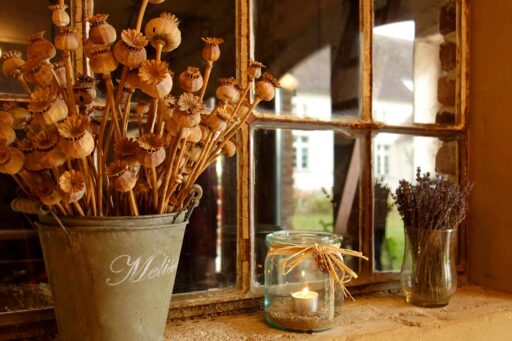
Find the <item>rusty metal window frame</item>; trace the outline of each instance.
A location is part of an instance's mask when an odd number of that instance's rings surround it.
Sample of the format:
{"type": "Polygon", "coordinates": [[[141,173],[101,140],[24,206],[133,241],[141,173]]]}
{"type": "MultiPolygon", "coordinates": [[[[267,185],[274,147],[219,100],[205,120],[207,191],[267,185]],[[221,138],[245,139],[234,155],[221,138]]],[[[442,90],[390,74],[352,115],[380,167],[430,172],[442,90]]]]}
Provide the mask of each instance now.
{"type": "MultiPolygon", "coordinates": [[[[238,137],[241,146],[238,156],[239,167],[237,189],[238,235],[237,276],[236,287],[231,289],[222,289],[173,295],[169,317],[175,319],[255,309],[262,306],[261,292],[251,290],[251,259],[252,247],[251,204],[251,185],[253,181],[251,173],[250,136],[252,127],[259,125],[283,126],[291,124],[295,127],[319,127],[323,129],[334,129],[345,128],[364,136],[362,178],[360,185],[361,200],[360,229],[361,251],[370,256],[370,261],[360,263],[360,278],[352,283],[352,292],[356,294],[371,291],[392,289],[397,287],[398,273],[373,271],[373,258],[372,159],[372,149],[371,138],[375,133],[382,132],[440,137],[449,135],[457,139],[459,148],[457,158],[459,179],[467,179],[467,124],[469,84],[469,0],[456,0],[457,10],[457,47],[456,107],[459,119],[455,125],[445,126],[434,124],[413,124],[409,126],[395,126],[374,122],[372,118],[372,57],[373,0],[359,0],[360,12],[361,60],[361,116],[348,121],[327,121],[283,115],[276,116],[263,113],[255,113],[251,126],[244,127],[238,137]]],[[[253,2],[258,0],[233,0],[236,5],[236,39],[237,75],[239,79],[246,80],[246,64],[254,55],[253,2]]],[[[52,321],[52,308],[31,311],[15,312],[9,316],[0,316],[0,326],[7,324],[24,324],[37,321],[52,321]]],[[[466,230],[463,225],[459,234],[459,270],[463,273],[465,269],[465,239],[466,230]]],[[[93,0],[76,0],[77,8],[93,9],[93,0]]],[[[20,96],[1,94],[0,101],[12,100],[21,101],[20,96]]],[[[81,17],[76,17],[74,22],[83,22],[81,17]]]]}

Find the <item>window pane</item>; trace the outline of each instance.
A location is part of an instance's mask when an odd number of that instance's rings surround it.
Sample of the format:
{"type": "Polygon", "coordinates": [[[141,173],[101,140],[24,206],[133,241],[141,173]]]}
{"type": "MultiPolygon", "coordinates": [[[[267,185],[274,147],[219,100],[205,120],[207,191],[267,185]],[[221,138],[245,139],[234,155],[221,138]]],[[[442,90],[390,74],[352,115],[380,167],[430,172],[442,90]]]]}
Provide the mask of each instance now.
{"type": "MultiPolygon", "coordinates": [[[[53,41],[55,31],[51,21],[51,13],[48,9],[49,1],[19,0],[15,1],[0,1],[0,56],[10,50],[18,50],[22,52],[24,61],[26,58],[26,49],[28,45],[28,38],[34,34],[43,30],[45,31],[45,37],[50,40],[53,41]]],[[[12,79],[8,79],[2,74],[0,74],[0,93],[21,94],[25,94],[23,88],[19,82],[12,79]]]]}
{"type": "Polygon", "coordinates": [[[381,133],[374,136],[373,143],[374,205],[374,263],[376,271],[399,271],[403,257],[404,237],[402,220],[398,212],[392,196],[395,192],[400,180],[404,179],[411,182],[415,181],[417,167],[421,167],[422,173],[429,172],[455,178],[457,173],[457,142],[452,139],[442,140],[436,137],[427,137],[381,133]]]}
{"type": "Polygon", "coordinates": [[[456,43],[456,21],[455,2],[431,0],[420,1],[410,0],[395,2],[375,0],[375,26],[373,32],[373,115],[375,120],[394,125],[409,125],[413,123],[435,123],[452,124],[456,122],[455,111],[456,43]]]}
{"type": "Polygon", "coordinates": [[[260,109],[278,113],[289,113],[302,117],[310,117],[325,120],[334,120],[359,115],[359,68],[360,63],[359,20],[359,2],[348,0],[332,0],[318,1],[296,0],[277,1],[271,0],[259,0],[255,2],[255,58],[269,66],[270,72],[280,77],[282,88],[273,102],[262,104],[260,109]]]}
{"type": "MultiPolygon", "coordinates": [[[[255,270],[254,283],[263,284],[263,265],[267,249],[265,243],[265,234],[278,230],[321,231],[336,232],[344,237],[343,247],[359,250],[359,188],[361,169],[361,147],[362,139],[352,137],[341,131],[256,128],[253,133],[254,180],[253,201],[254,205],[253,216],[255,241],[253,246],[255,270]]],[[[345,260],[351,268],[357,271],[358,262],[350,257],[345,260]]]]}

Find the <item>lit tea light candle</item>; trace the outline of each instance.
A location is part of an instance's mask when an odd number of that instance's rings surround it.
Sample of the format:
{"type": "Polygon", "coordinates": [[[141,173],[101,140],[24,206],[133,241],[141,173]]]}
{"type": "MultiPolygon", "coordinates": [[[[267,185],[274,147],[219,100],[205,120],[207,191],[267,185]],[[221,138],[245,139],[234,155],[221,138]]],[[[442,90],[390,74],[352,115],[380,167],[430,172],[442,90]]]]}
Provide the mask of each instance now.
{"type": "Polygon", "coordinates": [[[317,311],[318,305],[318,293],[314,291],[310,291],[307,287],[300,291],[292,293],[294,311],[297,313],[313,313],[317,311]]]}

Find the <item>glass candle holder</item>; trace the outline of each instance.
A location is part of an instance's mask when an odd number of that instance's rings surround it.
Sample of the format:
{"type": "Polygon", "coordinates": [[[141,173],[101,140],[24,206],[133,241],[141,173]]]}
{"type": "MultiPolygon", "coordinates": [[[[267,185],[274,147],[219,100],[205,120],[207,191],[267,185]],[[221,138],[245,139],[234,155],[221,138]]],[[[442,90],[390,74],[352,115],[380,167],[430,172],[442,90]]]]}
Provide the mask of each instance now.
{"type": "Polygon", "coordinates": [[[313,245],[327,245],[340,247],[342,241],[341,237],[331,233],[317,232],[278,231],[267,235],[266,240],[270,249],[265,261],[265,319],[272,326],[279,329],[304,332],[325,330],[339,325],[341,315],[339,311],[343,302],[343,293],[340,287],[333,282],[330,274],[322,264],[322,260],[313,253],[300,253],[306,248],[313,245]],[[282,252],[273,253],[272,250],[291,249],[290,252],[282,252]]]}

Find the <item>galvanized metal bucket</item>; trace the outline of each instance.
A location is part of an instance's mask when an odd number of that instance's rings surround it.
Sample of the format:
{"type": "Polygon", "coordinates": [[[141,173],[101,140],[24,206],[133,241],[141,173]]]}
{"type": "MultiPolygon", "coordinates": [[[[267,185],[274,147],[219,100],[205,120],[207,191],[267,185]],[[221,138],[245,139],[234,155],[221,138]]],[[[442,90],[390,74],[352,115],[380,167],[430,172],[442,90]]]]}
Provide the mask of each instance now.
{"type": "Polygon", "coordinates": [[[179,214],[152,215],[135,217],[58,217],[49,215],[39,216],[38,229],[50,286],[52,291],[60,341],[76,340],[107,341],[124,341],[163,340],[165,327],[185,228],[188,222],[188,215],[196,205],[189,205],[189,210],[179,214]]]}

